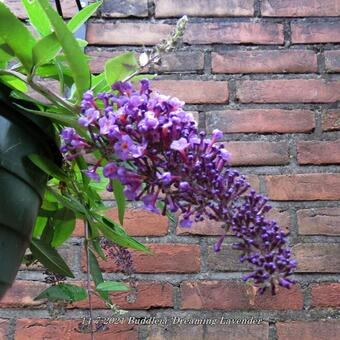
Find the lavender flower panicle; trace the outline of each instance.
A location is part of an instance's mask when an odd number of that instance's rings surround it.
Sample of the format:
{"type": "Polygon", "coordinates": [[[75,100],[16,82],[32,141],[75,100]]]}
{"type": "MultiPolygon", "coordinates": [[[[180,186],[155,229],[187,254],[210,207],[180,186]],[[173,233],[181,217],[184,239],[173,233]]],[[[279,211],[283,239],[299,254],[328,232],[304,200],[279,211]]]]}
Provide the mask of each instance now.
{"type": "MultiPolygon", "coordinates": [[[[61,149],[69,159],[98,149],[107,162],[103,169],[103,175],[109,179],[108,191],[112,191],[112,180],[119,179],[124,186],[128,199],[142,201],[146,209],[156,213],[160,213],[156,205],[157,199],[164,202],[163,215],[168,208],[171,212],[179,212],[181,216],[180,225],[185,228],[190,228],[194,222],[202,221],[207,218],[224,224],[225,233],[215,245],[214,250],[219,251],[228,230],[232,231],[241,242],[234,244],[234,248],[242,251],[241,262],[247,261],[254,266],[255,270],[243,278],[251,281],[263,292],[270,286],[273,294],[277,285],[290,288],[294,282],[290,277],[297,262],[291,259],[291,251],[285,247],[286,236],[276,223],[266,218],[266,213],[272,208],[266,203],[268,199],[252,190],[244,177],[230,167],[230,155],[223,144],[216,144],[224,136],[220,130],[214,130],[210,140],[204,132],[198,132],[196,122],[191,114],[183,110],[184,103],[173,97],[152,93],[148,80],[141,80],[139,91],[134,90],[130,82],[118,82],[114,84],[110,93],[102,93],[94,97],[92,92],[88,91],[84,95],[82,103],[82,114],[79,119],[79,124],[88,129],[92,143],[86,141],[69,128],[62,130],[64,144],[61,149]]],[[[90,178],[97,180],[96,171],[102,162],[98,162],[88,173],[90,178]]]]}

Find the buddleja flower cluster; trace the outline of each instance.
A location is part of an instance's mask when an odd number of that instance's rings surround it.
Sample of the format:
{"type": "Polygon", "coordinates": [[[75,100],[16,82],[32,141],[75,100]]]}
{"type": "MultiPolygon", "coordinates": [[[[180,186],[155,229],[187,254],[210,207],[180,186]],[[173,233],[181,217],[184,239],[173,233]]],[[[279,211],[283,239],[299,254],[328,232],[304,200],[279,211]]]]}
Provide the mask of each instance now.
{"type": "Polygon", "coordinates": [[[138,92],[129,82],[117,82],[112,87],[112,92],[98,94],[95,98],[91,91],[85,92],[81,106],[82,113],[79,119],[79,124],[88,130],[91,141],[85,140],[71,128],[65,128],[61,134],[64,141],[62,149],[68,159],[100,150],[102,157],[95,166],[87,170],[87,175],[94,180],[99,180],[98,168],[103,166],[103,174],[109,181],[107,190],[112,192],[112,180],[119,180],[125,187],[125,194],[129,200],[143,201],[145,209],[165,215],[167,209],[180,214],[180,227],[190,228],[193,223],[207,219],[223,223],[224,233],[214,247],[215,251],[219,251],[226,234],[230,229],[240,241],[232,246],[242,251],[241,262],[247,261],[254,267],[254,271],[244,277],[260,288],[261,293],[270,287],[274,295],[277,284],[289,289],[294,282],[288,278],[297,264],[291,258],[291,251],[285,247],[286,241],[285,234],[274,221],[267,219],[265,215],[271,209],[266,198],[252,190],[244,177],[230,167],[230,155],[222,143],[217,143],[223,136],[219,130],[214,130],[211,139],[207,138],[204,132],[198,132],[196,123],[191,113],[185,112],[183,108],[184,103],[175,98],[151,92],[148,80],[141,80],[138,92]],[[161,201],[163,206],[161,210],[157,207],[157,201],[161,201]]]}

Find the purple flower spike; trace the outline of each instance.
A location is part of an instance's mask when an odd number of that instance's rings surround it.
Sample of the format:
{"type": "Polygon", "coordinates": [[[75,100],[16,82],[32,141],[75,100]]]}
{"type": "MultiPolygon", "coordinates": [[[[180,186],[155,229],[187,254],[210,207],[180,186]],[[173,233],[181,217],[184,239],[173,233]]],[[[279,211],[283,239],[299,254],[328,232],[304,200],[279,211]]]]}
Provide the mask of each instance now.
{"type": "Polygon", "coordinates": [[[179,151],[183,151],[191,144],[189,143],[188,143],[187,139],[182,137],[178,140],[173,141],[170,146],[171,149],[179,151]]]}
{"type": "Polygon", "coordinates": [[[191,227],[193,223],[189,218],[185,218],[180,221],[180,226],[183,228],[191,228],[191,227]]]}
{"type": "Polygon", "coordinates": [[[95,170],[85,170],[84,172],[86,175],[87,176],[91,179],[97,182],[101,181],[100,180],[100,177],[98,173],[95,172],[95,170]]]}
{"type": "Polygon", "coordinates": [[[115,179],[117,178],[117,174],[118,168],[114,163],[108,163],[108,164],[104,166],[103,171],[103,176],[111,179],[115,179]]]}

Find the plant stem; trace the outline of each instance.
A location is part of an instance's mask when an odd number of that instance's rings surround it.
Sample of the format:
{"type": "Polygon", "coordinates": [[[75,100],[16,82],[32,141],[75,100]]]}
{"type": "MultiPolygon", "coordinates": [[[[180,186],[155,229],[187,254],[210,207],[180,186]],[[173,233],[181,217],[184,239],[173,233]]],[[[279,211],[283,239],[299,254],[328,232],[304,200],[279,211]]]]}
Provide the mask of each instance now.
{"type": "Polygon", "coordinates": [[[27,76],[27,77],[18,72],[9,70],[0,70],[0,75],[10,75],[14,76],[29,85],[32,89],[41,94],[52,102],[58,105],[61,105],[68,110],[73,113],[75,113],[77,107],[73,104],[69,102],[65,99],[40,84],[34,82],[32,77],[31,76],[27,76]]]}
{"type": "Polygon", "coordinates": [[[92,303],[91,290],[90,266],[89,259],[89,249],[88,245],[89,235],[89,231],[88,229],[89,225],[87,220],[84,220],[85,236],[85,246],[87,275],[87,287],[89,306],[90,325],[91,333],[91,340],[95,340],[94,334],[93,323],[92,303]]]}

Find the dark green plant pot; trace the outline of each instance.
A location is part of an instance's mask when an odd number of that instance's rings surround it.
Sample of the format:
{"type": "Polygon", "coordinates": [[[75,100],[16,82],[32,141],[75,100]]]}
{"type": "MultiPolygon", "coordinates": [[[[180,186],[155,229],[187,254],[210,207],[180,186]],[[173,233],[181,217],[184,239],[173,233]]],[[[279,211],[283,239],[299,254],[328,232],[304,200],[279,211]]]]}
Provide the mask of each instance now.
{"type": "Polygon", "coordinates": [[[26,250],[30,243],[32,232],[43,197],[48,177],[26,157],[31,154],[39,154],[54,160],[57,149],[49,132],[53,132],[53,126],[49,120],[32,117],[23,114],[6,101],[0,99],[0,220],[0,299],[14,281],[26,250]]]}

